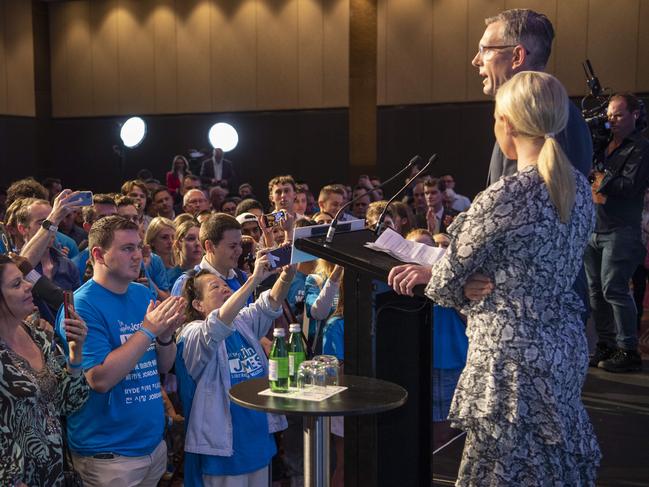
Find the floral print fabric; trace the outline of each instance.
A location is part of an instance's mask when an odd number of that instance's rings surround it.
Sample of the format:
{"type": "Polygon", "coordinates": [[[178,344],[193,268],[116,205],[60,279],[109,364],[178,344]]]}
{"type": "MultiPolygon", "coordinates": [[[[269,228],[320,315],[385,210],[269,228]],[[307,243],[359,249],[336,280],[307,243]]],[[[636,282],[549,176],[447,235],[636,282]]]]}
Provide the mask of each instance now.
{"type": "Polygon", "coordinates": [[[454,307],[468,316],[467,332],[469,347],[466,366],[460,378],[448,416],[454,426],[468,431],[457,486],[492,486],[594,486],[601,454],[591,424],[580,397],[588,366],[588,351],[581,314],[583,305],[571,288],[582,265],[583,252],[594,227],[594,212],[589,186],[584,176],[575,171],[577,189],[574,207],[568,224],[561,223],[536,166],[529,166],[514,175],[502,178],[478,196],[469,210],[459,215],[449,229],[452,241],[445,256],[433,266],[426,294],[440,305],[454,307]],[[478,271],[494,281],[494,291],[482,301],[470,302],[464,297],[463,287],[468,277],[478,271]]]}

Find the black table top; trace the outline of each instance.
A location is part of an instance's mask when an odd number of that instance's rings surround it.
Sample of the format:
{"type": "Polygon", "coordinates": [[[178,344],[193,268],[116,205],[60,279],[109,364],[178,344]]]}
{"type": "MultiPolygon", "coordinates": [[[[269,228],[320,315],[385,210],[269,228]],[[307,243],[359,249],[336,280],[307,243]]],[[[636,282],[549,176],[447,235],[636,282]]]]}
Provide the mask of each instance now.
{"type": "Polygon", "coordinates": [[[341,385],[349,388],[342,392],[322,401],[309,401],[270,396],[262,396],[257,394],[270,386],[267,378],[261,378],[253,379],[237,384],[230,389],[229,394],[232,401],[239,405],[250,409],[281,414],[293,414],[315,416],[339,416],[372,414],[388,411],[399,407],[406,402],[408,394],[405,389],[396,384],[378,379],[349,375],[343,375],[340,379],[341,385]]]}

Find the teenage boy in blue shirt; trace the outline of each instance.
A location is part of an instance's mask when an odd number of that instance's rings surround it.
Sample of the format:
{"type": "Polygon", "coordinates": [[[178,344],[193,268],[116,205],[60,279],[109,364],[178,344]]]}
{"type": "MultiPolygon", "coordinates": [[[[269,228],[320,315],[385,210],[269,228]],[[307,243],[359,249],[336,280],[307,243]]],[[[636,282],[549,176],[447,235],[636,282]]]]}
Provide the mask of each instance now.
{"type": "MultiPolygon", "coordinates": [[[[139,275],[142,256],[142,246],[137,224],[119,216],[110,216],[97,221],[90,230],[88,247],[93,264],[93,277],[75,292],[74,304],[77,312],[86,322],[89,328],[82,364],[86,378],[91,388],[90,398],[82,409],[67,418],[68,438],[76,470],[81,474],[85,486],[102,486],[123,485],[156,486],[166,467],[166,446],[163,440],[164,412],[158,372],[167,372],[172,366],[176,351],[173,334],[183,320],[183,298],[171,297],[156,306],[150,299],[150,292],[146,287],[133,282],[139,275]]],[[[60,311],[57,322],[57,333],[65,341],[62,327],[63,315],[60,311]]]]}

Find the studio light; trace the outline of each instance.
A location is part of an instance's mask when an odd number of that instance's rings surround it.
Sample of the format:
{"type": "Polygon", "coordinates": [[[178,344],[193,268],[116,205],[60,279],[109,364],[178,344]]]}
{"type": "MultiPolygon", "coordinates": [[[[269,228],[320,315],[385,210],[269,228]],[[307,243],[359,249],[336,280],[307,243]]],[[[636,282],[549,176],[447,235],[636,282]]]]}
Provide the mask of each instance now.
{"type": "Polygon", "coordinates": [[[130,117],[122,126],[120,132],[120,137],[123,143],[126,148],[132,149],[141,144],[146,134],[146,124],[142,118],[138,117],[130,117]]]}
{"type": "Polygon", "coordinates": [[[237,132],[232,125],[221,122],[213,125],[210,129],[208,135],[209,141],[213,148],[219,148],[223,150],[223,152],[228,152],[236,148],[238,141],[238,136],[237,132]]]}

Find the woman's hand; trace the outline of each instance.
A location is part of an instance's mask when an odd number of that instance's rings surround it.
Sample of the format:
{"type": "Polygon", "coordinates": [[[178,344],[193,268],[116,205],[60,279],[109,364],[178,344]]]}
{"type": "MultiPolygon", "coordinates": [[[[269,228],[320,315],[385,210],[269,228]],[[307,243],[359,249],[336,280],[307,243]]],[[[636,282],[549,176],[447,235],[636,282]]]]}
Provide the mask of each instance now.
{"type": "Polygon", "coordinates": [[[474,273],[467,280],[464,287],[464,296],[471,301],[479,301],[483,299],[493,292],[494,285],[491,279],[487,276],[479,273],[474,273]]]}
{"type": "Polygon", "coordinates": [[[82,360],[82,353],[88,330],[85,322],[73,309],[69,310],[71,318],[66,318],[63,320],[66,337],[69,347],[69,359],[71,364],[79,364],[82,360]]]}
{"type": "Polygon", "coordinates": [[[413,296],[413,288],[418,285],[427,285],[431,278],[431,268],[424,266],[412,264],[408,264],[392,268],[388,277],[388,284],[394,289],[396,293],[404,295],[413,296]]]}

